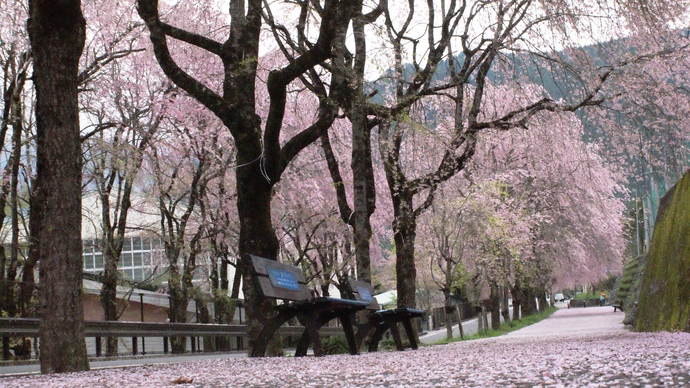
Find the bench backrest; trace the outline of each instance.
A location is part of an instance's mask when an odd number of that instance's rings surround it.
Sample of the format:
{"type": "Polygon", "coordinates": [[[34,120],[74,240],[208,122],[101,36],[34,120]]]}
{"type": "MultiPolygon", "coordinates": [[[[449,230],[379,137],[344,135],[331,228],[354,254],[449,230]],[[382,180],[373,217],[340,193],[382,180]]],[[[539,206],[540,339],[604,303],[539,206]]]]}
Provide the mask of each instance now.
{"type": "Polygon", "coordinates": [[[250,254],[250,260],[252,267],[256,286],[259,293],[263,297],[295,301],[311,298],[311,294],[306,284],[306,280],[300,268],[295,266],[285,264],[250,254]]]}
{"type": "Polygon", "coordinates": [[[351,291],[355,300],[365,301],[370,302],[366,309],[375,310],[380,310],[381,308],[378,302],[374,297],[375,293],[373,286],[369,283],[353,279],[349,279],[348,284],[351,291]]]}

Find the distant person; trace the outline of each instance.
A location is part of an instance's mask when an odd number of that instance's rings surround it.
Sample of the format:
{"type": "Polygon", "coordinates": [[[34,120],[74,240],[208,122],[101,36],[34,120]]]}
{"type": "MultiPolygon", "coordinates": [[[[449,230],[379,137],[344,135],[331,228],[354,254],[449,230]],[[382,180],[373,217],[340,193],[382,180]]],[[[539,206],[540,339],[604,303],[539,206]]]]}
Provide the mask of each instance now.
{"type": "Polygon", "coordinates": [[[606,295],[605,292],[602,291],[600,294],[600,300],[599,298],[600,304],[600,306],[604,306],[605,304],[606,295]]]}

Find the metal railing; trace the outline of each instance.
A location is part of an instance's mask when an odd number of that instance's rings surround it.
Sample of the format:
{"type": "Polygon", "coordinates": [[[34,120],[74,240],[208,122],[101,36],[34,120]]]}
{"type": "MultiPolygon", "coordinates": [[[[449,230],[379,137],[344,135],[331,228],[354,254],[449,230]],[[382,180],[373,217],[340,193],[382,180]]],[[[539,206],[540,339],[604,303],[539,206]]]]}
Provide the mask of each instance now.
{"type": "MultiPolygon", "coordinates": [[[[101,357],[101,337],[132,337],[132,343],[131,354],[138,355],[138,343],[137,338],[141,338],[142,354],[146,354],[144,338],[151,337],[163,337],[163,353],[168,353],[168,337],[191,337],[191,352],[201,351],[201,342],[198,337],[212,337],[216,338],[229,337],[234,337],[236,341],[235,350],[243,350],[243,341],[247,336],[247,326],[238,324],[171,323],[112,321],[85,321],[85,337],[95,337],[95,349],[96,357],[101,357]]],[[[28,318],[0,318],[0,334],[3,338],[3,344],[8,343],[11,337],[39,337],[39,330],[40,320],[28,318]]],[[[304,330],[304,326],[282,326],[278,333],[283,337],[299,337],[304,330]]],[[[319,332],[325,336],[334,336],[345,335],[341,327],[322,327],[319,332]]],[[[8,354],[4,354],[3,359],[9,359],[8,354]]],[[[3,346],[6,350],[9,346],[3,346]]]]}

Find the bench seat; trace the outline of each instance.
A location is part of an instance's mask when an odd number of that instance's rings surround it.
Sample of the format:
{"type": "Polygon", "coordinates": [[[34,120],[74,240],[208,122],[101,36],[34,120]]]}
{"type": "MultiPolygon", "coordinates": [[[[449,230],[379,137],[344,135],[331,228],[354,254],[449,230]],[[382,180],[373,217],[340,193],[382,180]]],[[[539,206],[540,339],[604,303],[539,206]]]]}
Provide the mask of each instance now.
{"type": "Polygon", "coordinates": [[[392,336],[396,345],[396,350],[403,351],[404,347],[398,327],[398,324],[402,324],[406,333],[412,349],[418,349],[418,343],[416,334],[412,326],[412,320],[416,318],[421,318],[424,314],[423,310],[408,308],[382,309],[374,297],[374,291],[373,287],[370,283],[349,279],[347,285],[354,299],[364,301],[369,303],[367,307],[369,313],[367,323],[358,326],[356,338],[358,348],[360,348],[366,337],[370,335],[369,340],[369,352],[377,351],[379,343],[386,331],[390,330],[392,336]]]}
{"type": "Polygon", "coordinates": [[[305,328],[298,344],[295,356],[303,356],[307,354],[309,343],[313,345],[314,355],[321,356],[325,355],[318,330],[332,319],[339,319],[346,337],[351,355],[358,354],[352,319],[355,313],[366,308],[369,303],[360,301],[327,297],[312,297],[311,293],[306,284],[306,280],[300,268],[250,254],[250,261],[256,288],[260,298],[281,300],[285,302],[274,307],[276,315],[269,317],[259,314],[257,318],[261,321],[262,328],[252,349],[251,357],[263,357],[269,341],[278,329],[290,319],[296,318],[305,328]]]}

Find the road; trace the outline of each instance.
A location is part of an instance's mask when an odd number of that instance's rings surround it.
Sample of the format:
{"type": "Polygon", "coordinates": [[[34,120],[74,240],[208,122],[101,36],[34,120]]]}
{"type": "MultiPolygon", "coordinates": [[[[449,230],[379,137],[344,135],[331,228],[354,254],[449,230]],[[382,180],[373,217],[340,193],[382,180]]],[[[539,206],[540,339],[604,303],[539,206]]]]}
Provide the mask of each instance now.
{"type": "MultiPolygon", "coordinates": [[[[446,328],[442,328],[442,329],[431,331],[419,337],[420,342],[426,344],[434,344],[447,338],[446,328]]],[[[478,332],[478,318],[473,318],[468,320],[463,321],[463,333],[465,337],[472,336],[478,332]]],[[[453,337],[459,337],[460,334],[458,325],[453,325],[453,337]]],[[[491,325],[491,318],[489,314],[488,318],[489,326],[491,325]]],[[[512,317],[512,307],[508,312],[512,317]]],[[[503,322],[503,318],[501,315],[501,322],[503,322]]]]}
{"type": "MultiPolygon", "coordinates": [[[[246,352],[234,352],[232,353],[227,353],[175,355],[154,355],[148,356],[123,358],[112,360],[94,361],[90,361],[90,366],[92,370],[133,366],[146,365],[153,365],[205,360],[214,359],[222,359],[246,357],[246,352]]],[[[40,366],[36,361],[22,365],[10,365],[8,364],[0,366],[0,377],[17,375],[36,374],[40,373],[40,366]]]]}

